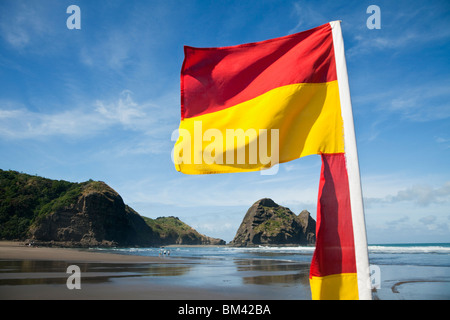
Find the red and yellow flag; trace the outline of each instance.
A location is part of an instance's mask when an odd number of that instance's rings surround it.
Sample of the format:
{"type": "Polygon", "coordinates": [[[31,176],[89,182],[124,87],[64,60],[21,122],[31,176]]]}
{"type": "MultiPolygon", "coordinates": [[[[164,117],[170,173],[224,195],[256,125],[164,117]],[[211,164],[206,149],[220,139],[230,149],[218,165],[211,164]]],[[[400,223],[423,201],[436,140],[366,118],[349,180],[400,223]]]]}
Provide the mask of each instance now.
{"type": "Polygon", "coordinates": [[[344,153],[322,154],[322,166],[319,187],[319,195],[317,209],[316,236],[316,248],[314,253],[310,270],[310,284],[313,299],[358,299],[359,295],[358,290],[352,218],[348,180],[344,153]]]}
{"type": "Polygon", "coordinates": [[[333,48],[330,24],[312,30],[261,42],[221,48],[199,48],[185,47],[185,57],[181,74],[181,109],[180,138],[175,145],[174,154],[179,161],[175,161],[177,170],[189,174],[221,173],[251,171],[266,169],[277,163],[282,163],[312,154],[344,152],[343,132],[333,48]]]}
{"type": "Polygon", "coordinates": [[[219,48],[201,48],[185,47],[185,58],[181,73],[181,117],[178,139],[174,147],[174,162],[177,170],[187,174],[202,174],[243,172],[261,170],[308,155],[321,154],[323,163],[320,184],[317,218],[316,248],[311,267],[310,280],[313,299],[345,299],[370,298],[367,289],[369,272],[357,157],[342,37],[339,22],[331,22],[310,30],[266,41],[219,48]]]}

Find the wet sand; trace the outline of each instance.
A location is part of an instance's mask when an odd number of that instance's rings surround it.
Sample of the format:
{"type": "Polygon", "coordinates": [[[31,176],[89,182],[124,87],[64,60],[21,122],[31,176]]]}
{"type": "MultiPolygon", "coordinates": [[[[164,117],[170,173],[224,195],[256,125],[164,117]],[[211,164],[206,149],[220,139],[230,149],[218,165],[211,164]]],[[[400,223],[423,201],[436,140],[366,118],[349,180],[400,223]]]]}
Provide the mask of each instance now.
{"type": "Polygon", "coordinates": [[[381,281],[381,288],[376,291],[373,298],[383,300],[450,300],[450,278],[449,267],[441,266],[434,266],[390,265],[380,265],[381,281]]]}
{"type": "MultiPolygon", "coordinates": [[[[174,257],[142,256],[107,253],[84,249],[38,248],[25,246],[21,243],[0,241],[0,300],[118,300],[292,300],[311,300],[308,273],[309,263],[273,259],[247,258],[220,259],[212,257],[182,259],[174,257]],[[67,273],[67,269],[71,264],[80,267],[81,280],[81,289],[69,289],[66,284],[72,273],[67,273]]],[[[450,300],[450,275],[448,266],[405,265],[385,264],[380,266],[381,286],[374,294],[374,299],[387,300],[450,300]]]]}
{"type": "Polygon", "coordinates": [[[91,300],[141,300],[263,300],[310,299],[308,276],[309,266],[295,263],[253,260],[249,259],[233,261],[225,264],[221,261],[197,259],[188,260],[169,257],[154,257],[113,254],[74,249],[29,247],[13,242],[0,242],[0,299],[5,300],[27,299],[66,300],[76,299],[91,300]],[[71,274],[66,272],[69,265],[78,265],[81,273],[81,289],[68,289],[67,282],[71,274]]]}
{"type": "Polygon", "coordinates": [[[44,247],[33,247],[27,246],[20,242],[0,241],[0,260],[38,260],[55,261],[78,262],[94,262],[117,263],[137,263],[141,262],[154,263],[175,263],[175,260],[162,260],[158,257],[150,257],[114,254],[97,252],[79,249],[44,247]]]}
{"type": "Polygon", "coordinates": [[[150,283],[140,278],[153,275],[165,276],[181,274],[193,263],[184,260],[105,253],[76,249],[37,247],[29,247],[17,242],[0,242],[0,299],[142,299],[176,299],[189,296],[193,299],[205,299],[212,296],[219,297],[222,296],[201,290],[193,290],[179,286],[170,286],[166,284],[150,283]],[[81,289],[75,289],[69,290],[66,284],[71,273],[67,273],[67,268],[70,264],[80,266],[81,276],[81,289]]]}

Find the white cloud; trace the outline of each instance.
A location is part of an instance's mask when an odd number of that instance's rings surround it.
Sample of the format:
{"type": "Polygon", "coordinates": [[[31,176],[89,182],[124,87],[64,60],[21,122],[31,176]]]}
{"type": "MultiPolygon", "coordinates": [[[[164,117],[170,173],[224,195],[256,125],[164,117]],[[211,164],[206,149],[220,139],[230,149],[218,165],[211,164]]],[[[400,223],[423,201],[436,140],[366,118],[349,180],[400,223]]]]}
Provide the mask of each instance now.
{"type": "Polygon", "coordinates": [[[424,86],[410,88],[404,91],[399,95],[391,100],[391,102],[387,109],[394,113],[398,113],[405,119],[417,122],[431,121],[449,118],[450,116],[450,103],[448,102],[450,98],[450,93],[448,89],[448,85],[441,85],[437,84],[433,85],[428,84],[424,86]]]}
{"type": "Polygon", "coordinates": [[[424,217],[419,220],[421,222],[426,225],[434,224],[435,223],[437,218],[435,217],[437,216],[430,215],[425,217],[424,217]]]}
{"type": "Polygon", "coordinates": [[[383,197],[371,197],[365,198],[365,202],[370,206],[374,204],[392,204],[402,202],[409,202],[419,206],[428,206],[432,204],[439,204],[450,203],[450,181],[449,181],[438,187],[433,187],[429,185],[423,184],[419,185],[415,185],[398,191],[394,194],[387,195],[383,197]]]}
{"type": "Polygon", "coordinates": [[[42,19],[42,10],[40,10],[31,3],[26,4],[18,2],[14,5],[7,8],[3,8],[2,12],[0,15],[0,28],[2,36],[6,41],[8,43],[15,48],[20,49],[27,46],[38,38],[41,38],[46,31],[45,25],[42,19]]]}
{"type": "Polygon", "coordinates": [[[436,188],[426,185],[417,185],[407,189],[399,191],[396,195],[387,199],[390,202],[407,201],[411,201],[419,205],[426,206],[432,203],[450,202],[450,182],[447,182],[444,186],[436,188]]]}
{"type": "Polygon", "coordinates": [[[365,25],[360,24],[351,26],[348,30],[349,34],[353,33],[353,39],[356,43],[346,51],[348,57],[383,51],[381,50],[397,53],[402,50],[410,50],[415,47],[422,46],[442,41],[447,41],[450,37],[450,31],[447,27],[447,20],[445,16],[445,9],[438,4],[427,4],[420,7],[416,5],[405,6],[398,3],[400,7],[396,8],[395,4],[390,6],[389,10],[385,10],[388,6],[381,6],[381,29],[375,31],[367,29],[365,25]],[[434,23],[426,23],[430,21],[434,23]]]}
{"type": "Polygon", "coordinates": [[[443,149],[449,149],[450,147],[450,139],[449,139],[445,137],[435,137],[435,141],[442,146],[443,149]]]}
{"type": "Polygon", "coordinates": [[[196,176],[179,174],[173,169],[175,179],[166,179],[163,183],[153,178],[139,181],[135,180],[122,186],[121,193],[132,203],[160,205],[181,208],[198,208],[203,211],[207,208],[214,208],[223,207],[230,208],[234,207],[247,208],[259,199],[270,198],[280,205],[288,207],[297,214],[306,209],[315,214],[318,193],[319,171],[315,177],[304,177],[300,175],[294,175],[280,171],[277,179],[272,176],[267,179],[257,173],[218,175],[204,175],[196,176]],[[266,183],[265,179],[272,181],[266,183]]]}
{"type": "Polygon", "coordinates": [[[51,114],[43,114],[23,109],[17,109],[13,110],[0,110],[0,135],[6,138],[19,139],[41,138],[47,136],[56,136],[60,135],[75,136],[89,135],[94,133],[104,126],[105,121],[90,114],[85,113],[80,110],[74,110],[51,114]]]}
{"type": "Polygon", "coordinates": [[[423,212],[415,212],[412,216],[408,211],[408,216],[402,215],[392,214],[391,217],[399,216],[391,220],[388,216],[384,219],[379,218],[370,220],[367,223],[367,230],[369,241],[369,243],[380,243],[415,242],[448,242],[448,237],[449,225],[447,221],[435,215],[431,215],[423,216],[423,212]]]}
{"type": "MultiPolygon", "coordinates": [[[[358,118],[366,118],[369,124],[362,127],[360,134],[361,140],[373,142],[381,134],[397,127],[397,120],[413,123],[426,123],[441,120],[445,120],[450,118],[450,92],[445,84],[449,82],[449,78],[439,82],[433,81],[424,83],[419,86],[414,84],[403,83],[396,85],[390,89],[370,94],[354,96],[353,101],[358,118]]],[[[434,140],[442,145],[448,145],[448,141],[443,137],[439,137],[434,140]]]]}
{"type": "Polygon", "coordinates": [[[309,6],[304,3],[300,2],[296,2],[293,6],[293,14],[298,21],[296,26],[288,31],[288,34],[296,33],[305,30],[305,28],[315,26],[321,25],[328,22],[326,17],[322,15],[319,11],[313,9],[309,6]]]}
{"type": "Polygon", "coordinates": [[[60,53],[62,42],[63,44],[64,34],[67,29],[65,24],[66,14],[64,3],[60,1],[47,1],[45,4],[40,1],[18,1],[0,1],[0,36],[6,44],[21,54],[27,54],[29,53],[48,56],[60,53]],[[59,16],[62,19],[55,19],[59,16]]]}
{"type": "Polygon", "coordinates": [[[119,71],[132,62],[132,58],[133,50],[131,50],[132,46],[133,46],[128,35],[127,37],[122,30],[114,30],[116,31],[107,33],[106,37],[100,39],[95,46],[85,46],[81,48],[80,53],[81,62],[91,67],[113,69],[111,70],[119,71]]]}
{"type": "Polygon", "coordinates": [[[402,216],[394,220],[387,221],[386,224],[386,225],[390,226],[394,226],[403,225],[410,223],[410,218],[407,216],[402,216]]]}
{"type": "Polygon", "coordinates": [[[109,103],[99,100],[96,101],[95,106],[96,106],[95,111],[106,118],[112,122],[116,122],[126,126],[129,126],[135,122],[147,116],[142,107],[144,106],[139,105],[132,99],[132,95],[131,91],[126,90],[121,93],[121,95],[118,100],[111,103],[109,103]]]}
{"type": "Polygon", "coordinates": [[[133,99],[130,91],[124,90],[119,97],[112,101],[97,100],[88,107],[82,107],[67,109],[61,112],[49,113],[43,113],[31,111],[23,106],[6,101],[0,101],[0,136],[12,139],[37,139],[45,137],[56,137],[60,136],[81,137],[88,137],[109,129],[115,126],[119,126],[127,130],[131,130],[140,131],[147,134],[157,131],[152,129],[161,118],[165,115],[154,111],[160,107],[151,103],[138,103],[133,99]]]}

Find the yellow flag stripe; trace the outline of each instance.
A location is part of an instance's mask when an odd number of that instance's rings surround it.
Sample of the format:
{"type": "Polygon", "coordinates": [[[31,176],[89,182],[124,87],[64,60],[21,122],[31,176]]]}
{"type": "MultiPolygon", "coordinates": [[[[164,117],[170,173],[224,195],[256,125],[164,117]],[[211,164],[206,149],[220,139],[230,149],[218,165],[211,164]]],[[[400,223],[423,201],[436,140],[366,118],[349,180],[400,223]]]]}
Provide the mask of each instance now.
{"type": "Polygon", "coordinates": [[[310,284],[312,295],[313,300],[359,300],[358,288],[357,273],[345,273],[343,274],[337,274],[321,277],[314,277],[314,276],[310,278],[310,284]]]}
{"type": "Polygon", "coordinates": [[[339,100],[339,93],[337,80],[325,83],[311,83],[293,84],[279,87],[255,98],[226,109],[196,117],[183,119],[180,123],[179,137],[174,148],[174,161],[177,170],[189,174],[224,173],[252,171],[268,168],[275,164],[289,161],[308,155],[324,153],[344,153],[343,125],[339,100]],[[278,152],[278,159],[274,158],[272,152],[278,152]],[[271,162],[267,163],[267,156],[271,156],[271,162]],[[239,133],[244,134],[244,138],[238,138],[239,133]],[[245,150],[245,161],[238,161],[244,159],[242,155],[245,150]],[[262,150],[265,144],[266,150],[262,150]]]}

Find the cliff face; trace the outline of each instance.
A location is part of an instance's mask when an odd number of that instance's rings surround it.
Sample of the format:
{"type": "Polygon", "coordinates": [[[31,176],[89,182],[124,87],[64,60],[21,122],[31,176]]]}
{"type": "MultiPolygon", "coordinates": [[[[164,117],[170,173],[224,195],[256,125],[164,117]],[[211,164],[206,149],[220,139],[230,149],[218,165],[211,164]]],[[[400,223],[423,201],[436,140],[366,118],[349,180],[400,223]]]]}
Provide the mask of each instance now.
{"type": "Polygon", "coordinates": [[[235,236],[230,245],[237,246],[276,245],[311,245],[315,243],[315,221],[310,215],[308,211],[304,210],[297,216],[290,210],[277,204],[271,199],[265,198],[254,203],[248,210],[235,236]]]}
{"type": "Polygon", "coordinates": [[[92,182],[82,187],[80,194],[73,202],[61,207],[39,219],[30,227],[29,234],[32,240],[50,242],[67,246],[107,246],[116,245],[120,246],[145,245],[150,245],[158,240],[152,229],[148,227],[143,219],[132,209],[125,204],[119,194],[103,182],[92,182]]]}
{"type": "Polygon", "coordinates": [[[152,219],[141,216],[130,207],[125,204],[121,196],[104,182],[90,180],[82,183],[74,183],[62,180],[58,181],[11,171],[0,170],[0,239],[19,240],[27,239],[39,244],[78,247],[105,246],[154,246],[176,244],[226,244],[223,240],[208,237],[199,233],[175,217],[152,219]]]}
{"type": "Polygon", "coordinates": [[[82,188],[81,194],[75,202],[46,216],[30,228],[30,233],[32,241],[43,241],[66,246],[86,247],[95,246],[152,246],[178,244],[183,245],[220,245],[225,244],[225,240],[208,237],[199,233],[195,230],[175,217],[162,217],[155,219],[140,216],[137,212],[125,204],[119,194],[103,182],[93,182],[82,188]]]}

